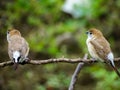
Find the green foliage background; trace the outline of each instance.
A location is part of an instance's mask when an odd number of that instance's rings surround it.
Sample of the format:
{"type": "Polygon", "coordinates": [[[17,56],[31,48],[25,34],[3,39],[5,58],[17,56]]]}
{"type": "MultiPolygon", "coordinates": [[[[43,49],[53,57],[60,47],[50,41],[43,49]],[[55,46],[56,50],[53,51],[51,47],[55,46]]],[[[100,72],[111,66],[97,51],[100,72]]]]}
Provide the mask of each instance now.
{"type": "MultiPolygon", "coordinates": [[[[120,47],[120,42],[119,38],[120,32],[120,25],[119,27],[120,22],[119,17],[120,19],[120,0],[87,0],[90,4],[89,9],[87,6],[75,7],[81,15],[80,18],[74,18],[69,14],[62,12],[61,8],[65,1],[63,0],[1,0],[0,7],[0,36],[1,40],[0,41],[0,63],[9,59],[7,52],[7,46],[6,33],[7,29],[13,27],[21,31],[23,37],[25,37],[28,42],[30,46],[30,52],[29,57],[32,59],[45,59],[57,57],[61,57],[66,56],[64,57],[72,58],[83,57],[85,53],[88,53],[85,41],[87,37],[85,33],[89,28],[94,27],[100,29],[104,34],[111,44],[112,49],[115,55],[115,57],[119,57],[120,47]]],[[[54,64],[42,65],[37,66],[33,65],[26,65],[20,66],[15,72],[11,66],[3,68],[0,68],[0,90],[17,90],[32,90],[67,90],[73,73],[75,69],[77,64],[55,63],[54,64]]],[[[90,65],[89,64],[84,67],[79,75],[79,76],[75,90],[120,90],[120,85],[119,87],[120,82],[118,77],[111,69],[111,68],[102,63],[98,63],[90,65]]],[[[120,67],[119,63],[117,63],[118,68],[120,67]]]]}

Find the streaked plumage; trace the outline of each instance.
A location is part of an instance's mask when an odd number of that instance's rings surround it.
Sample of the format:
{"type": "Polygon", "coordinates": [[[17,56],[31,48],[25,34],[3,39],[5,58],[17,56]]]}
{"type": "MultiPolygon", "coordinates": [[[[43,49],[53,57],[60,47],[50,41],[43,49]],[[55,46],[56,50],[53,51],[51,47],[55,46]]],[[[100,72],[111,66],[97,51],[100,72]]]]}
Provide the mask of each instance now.
{"type": "Polygon", "coordinates": [[[105,62],[110,65],[111,65],[114,70],[115,70],[119,77],[120,75],[120,74],[115,66],[114,61],[114,56],[111,50],[109,42],[105,39],[102,33],[98,30],[94,28],[90,29],[87,33],[88,37],[86,41],[88,49],[89,52],[91,56],[95,59],[99,59],[101,61],[105,62]]]}
{"type": "Polygon", "coordinates": [[[16,69],[18,64],[19,63],[20,63],[24,62],[27,58],[29,51],[29,47],[27,41],[22,37],[20,32],[19,31],[15,29],[12,29],[8,31],[7,34],[8,48],[8,53],[10,58],[14,63],[16,69]]]}

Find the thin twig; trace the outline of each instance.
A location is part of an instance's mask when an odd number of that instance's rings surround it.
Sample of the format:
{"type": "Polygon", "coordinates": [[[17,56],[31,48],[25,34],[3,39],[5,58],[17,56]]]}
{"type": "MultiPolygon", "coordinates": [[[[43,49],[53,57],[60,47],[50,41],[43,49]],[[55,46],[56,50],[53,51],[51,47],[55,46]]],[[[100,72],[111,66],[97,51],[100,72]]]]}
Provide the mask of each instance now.
{"type": "MultiPolygon", "coordinates": [[[[72,76],[71,82],[70,83],[69,90],[74,90],[77,79],[78,75],[80,72],[84,64],[83,62],[81,63],[79,63],[76,68],[74,74],[72,76]]],[[[83,59],[87,59],[88,55],[86,53],[83,59]]]]}
{"type": "MultiPolygon", "coordinates": [[[[53,58],[53,59],[39,60],[29,60],[31,61],[24,63],[27,64],[37,65],[46,64],[59,62],[70,63],[83,63],[81,62],[86,63],[90,63],[97,62],[97,60],[89,59],[76,58],[76,59],[62,58],[53,58]]],[[[14,64],[13,63],[12,61],[8,61],[0,63],[0,67],[10,66],[14,64]]],[[[115,61],[120,61],[120,58],[115,58],[115,61]]]]}

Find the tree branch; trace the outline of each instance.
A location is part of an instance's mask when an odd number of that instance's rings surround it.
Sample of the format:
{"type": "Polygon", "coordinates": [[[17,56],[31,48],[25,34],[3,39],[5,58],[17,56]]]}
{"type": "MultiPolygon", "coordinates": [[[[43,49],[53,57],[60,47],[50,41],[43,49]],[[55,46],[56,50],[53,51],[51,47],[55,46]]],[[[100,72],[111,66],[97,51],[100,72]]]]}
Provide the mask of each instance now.
{"type": "MultiPolygon", "coordinates": [[[[75,85],[77,80],[78,75],[80,72],[80,71],[82,68],[84,64],[83,62],[82,62],[78,64],[74,73],[72,76],[71,82],[70,83],[69,90],[74,90],[75,85]]],[[[88,55],[86,53],[83,59],[87,59],[88,55]]]]}
{"type": "MultiPolygon", "coordinates": [[[[24,63],[26,64],[39,65],[44,64],[55,63],[59,62],[70,63],[82,63],[80,62],[86,63],[90,63],[97,62],[97,60],[89,59],[76,58],[76,59],[62,58],[53,58],[53,59],[39,60],[29,60],[31,61],[24,63]]],[[[10,66],[14,64],[13,63],[12,61],[8,61],[0,63],[0,67],[10,66]]],[[[120,58],[115,58],[115,61],[120,61],[120,58]]]]}

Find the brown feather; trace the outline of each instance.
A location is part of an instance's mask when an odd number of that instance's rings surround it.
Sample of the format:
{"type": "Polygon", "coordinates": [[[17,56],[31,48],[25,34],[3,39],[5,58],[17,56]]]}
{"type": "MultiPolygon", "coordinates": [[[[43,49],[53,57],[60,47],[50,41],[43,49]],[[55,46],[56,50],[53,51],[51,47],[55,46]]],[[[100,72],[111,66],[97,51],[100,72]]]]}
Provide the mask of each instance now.
{"type": "Polygon", "coordinates": [[[29,51],[28,44],[25,40],[25,39],[19,36],[15,35],[11,37],[11,40],[9,44],[8,42],[8,50],[10,58],[12,58],[13,54],[12,56],[13,53],[11,52],[16,51],[20,51],[21,52],[21,56],[23,56],[20,58],[25,58],[25,56],[27,56],[29,51]]]}
{"type": "Polygon", "coordinates": [[[106,60],[107,59],[107,55],[111,52],[110,46],[106,39],[103,37],[99,38],[95,38],[95,39],[90,41],[90,42],[93,46],[97,54],[101,59],[106,60]]]}
{"type": "Polygon", "coordinates": [[[105,39],[102,33],[103,32],[101,32],[98,30],[94,28],[93,28],[89,30],[89,34],[92,35],[91,37],[87,39],[87,41],[88,49],[92,57],[96,58],[94,59],[98,59],[102,60],[100,61],[105,60],[103,61],[110,65],[117,74],[120,78],[120,74],[116,67],[115,66],[113,61],[112,63],[112,61],[108,59],[108,54],[111,53],[111,50],[109,42],[105,39]]]}
{"type": "Polygon", "coordinates": [[[14,68],[17,69],[19,62],[24,62],[22,61],[26,60],[27,57],[29,52],[29,46],[26,40],[22,37],[20,32],[19,31],[15,29],[10,29],[12,30],[9,30],[7,35],[8,45],[8,53],[10,58],[14,63],[14,68]],[[20,52],[20,59],[18,60],[21,60],[17,63],[16,64],[13,58],[13,52],[15,52],[16,51],[20,52]]]}

